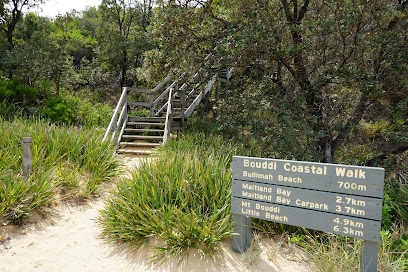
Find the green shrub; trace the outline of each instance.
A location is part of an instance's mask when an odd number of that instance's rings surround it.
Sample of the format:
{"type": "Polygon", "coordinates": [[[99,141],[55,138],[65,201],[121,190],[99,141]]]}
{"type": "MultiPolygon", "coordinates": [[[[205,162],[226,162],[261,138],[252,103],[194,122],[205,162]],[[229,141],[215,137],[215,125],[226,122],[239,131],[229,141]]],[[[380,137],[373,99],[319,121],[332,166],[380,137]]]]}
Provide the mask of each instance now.
{"type": "Polygon", "coordinates": [[[40,116],[50,121],[58,124],[79,125],[89,127],[101,126],[106,127],[109,123],[112,112],[112,107],[107,104],[97,102],[101,100],[88,91],[75,92],[75,93],[62,89],[59,96],[52,96],[50,89],[50,84],[46,82],[41,82],[38,86],[39,90],[35,88],[24,86],[18,78],[13,78],[12,80],[0,78],[0,115],[11,120],[17,116],[40,116]]]}
{"type": "Polygon", "coordinates": [[[61,96],[72,108],[75,114],[73,124],[84,126],[89,128],[100,127],[106,127],[108,126],[113,112],[113,108],[107,104],[101,103],[99,98],[89,91],[83,90],[79,92],[73,93],[66,90],[61,90],[61,96]]]}
{"type": "MultiPolygon", "coordinates": [[[[398,223],[402,223],[408,227],[408,184],[403,184],[395,180],[386,180],[385,188],[386,194],[384,200],[383,211],[383,217],[385,216],[385,218],[388,218],[388,222],[398,223]],[[384,209],[386,209],[388,213],[384,213],[384,209]]],[[[384,229],[389,229],[390,223],[386,224],[382,224],[384,229]]],[[[384,217],[383,219],[383,223],[385,222],[384,217]]]]}
{"type": "Polygon", "coordinates": [[[36,102],[36,97],[39,92],[35,88],[29,87],[23,85],[18,78],[14,78],[10,80],[8,79],[0,79],[0,101],[7,101],[8,104],[13,103],[18,103],[24,106],[31,104],[36,102]]]}
{"type": "Polygon", "coordinates": [[[166,246],[159,248],[154,259],[159,259],[171,256],[182,256],[190,248],[195,248],[203,254],[210,253],[218,249],[220,241],[232,235],[232,224],[230,216],[230,195],[231,177],[230,166],[233,150],[230,146],[223,146],[220,138],[210,137],[205,137],[201,134],[191,134],[183,137],[178,141],[170,141],[169,144],[159,150],[160,154],[158,158],[150,162],[144,161],[132,174],[132,178],[125,178],[118,183],[118,189],[107,201],[106,208],[102,210],[99,219],[99,223],[103,231],[103,237],[109,241],[127,243],[132,247],[136,247],[146,241],[148,237],[155,236],[163,239],[166,246]]]}
{"type": "Polygon", "coordinates": [[[41,110],[40,111],[41,116],[45,117],[46,118],[52,122],[59,124],[63,123],[68,124],[72,124],[75,119],[74,112],[72,106],[65,101],[64,101],[62,97],[53,97],[55,98],[51,98],[45,102],[45,108],[41,110]]]}

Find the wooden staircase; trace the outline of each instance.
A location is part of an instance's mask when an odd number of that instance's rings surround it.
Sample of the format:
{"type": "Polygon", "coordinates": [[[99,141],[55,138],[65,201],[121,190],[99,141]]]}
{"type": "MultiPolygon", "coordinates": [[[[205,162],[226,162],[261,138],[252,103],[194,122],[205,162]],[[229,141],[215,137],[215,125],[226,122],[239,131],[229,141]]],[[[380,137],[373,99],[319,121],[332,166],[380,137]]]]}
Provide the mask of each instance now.
{"type": "Polygon", "coordinates": [[[117,152],[123,154],[146,155],[154,155],[156,147],[166,143],[172,131],[182,130],[187,120],[218,80],[223,82],[228,81],[231,75],[232,69],[226,69],[226,71],[217,71],[210,74],[203,67],[199,71],[189,74],[186,72],[172,81],[173,74],[167,77],[152,90],[144,90],[127,87],[123,88],[122,94],[103,139],[104,142],[110,137],[112,142],[118,147],[117,152]],[[128,101],[128,92],[131,91],[138,93],[139,97],[143,97],[149,102],[138,102],[128,101]],[[137,116],[136,113],[140,112],[140,108],[149,108],[149,116],[137,116]]]}
{"type": "Polygon", "coordinates": [[[165,117],[130,117],[127,123],[122,136],[119,142],[119,149],[116,151],[119,153],[124,153],[140,155],[149,155],[154,154],[154,148],[160,145],[163,139],[164,132],[165,126],[165,117]]]}

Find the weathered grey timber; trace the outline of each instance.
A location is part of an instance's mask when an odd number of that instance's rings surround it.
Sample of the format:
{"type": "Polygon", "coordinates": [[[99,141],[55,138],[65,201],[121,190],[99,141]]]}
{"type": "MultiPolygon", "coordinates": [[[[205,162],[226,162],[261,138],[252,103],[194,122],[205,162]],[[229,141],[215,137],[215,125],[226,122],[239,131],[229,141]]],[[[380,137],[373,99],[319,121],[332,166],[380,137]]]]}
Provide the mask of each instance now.
{"type": "MultiPolygon", "coordinates": [[[[123,90],[120,98],[109,125],[102,141],[106,141],[108,138],[111,131],[113,131],[111,139],[112,142],[117,146],[120,140],[120,138],[118,138],[118,130],[125,116],[128,117],[127,112],[127,90],[126,86],[123,90]],[[120,109],[121,111],[119,118],[120,119],[117,119],[119,114],[120,109]]],[[[124,129],[125,125],[122,126],[122,132],[124,129]]],[[[123,122],[124,125],[127,122],[123,122]]]]}
{"type": "Polygon", "coordinates": [[[209,91],[214,84],[217,78],[217,75],[214,75],[211,79],[207,84],[203,91],[196,97],[192,104],[188,107],[184,113],[185,118],[188,118],[192,113],[204,97],[209,91]]]}
{"type": "Polygon", "coordinates": [[[347,216],[316,211],[268,203],[232,197],[231,212],[235,214],[281,223],[313,229],[347,236],[377,242],[380,240],[381,221],[358,218],[354,218],[347,216]]]}
{"type": "MultiPolygon", "coordinates": [[[[214,71],[220,60],[216,60],[214,65],[211,65],[213,54],[210,54],[205,58],[203,66],[196,70],[191,66],[189,70],[183,72],[180,76],[176,77],[176,70],[171,73],[152,90],[128,87],[123,88],[122,94],[103,139],[105,142],[109,137],[116,146],[121,147],[116,151],[119,153],[143,154],[154,153],[142,148],[156,147],[160,140],[164,145],[167,141],[171,132],[181,130],[189,117],[195,110],[198,105],[206,95],[209,95],[215,81],[225,77],[230,78],[230,70],[226,69],[226,74],[221,77],[214,71]],[[149,109],[148,117],[143,117],[131,116],[134,111],[141,108],[149,109]],[[140,93],[136,96],[139,101],[128,101],[130,91],[140,93]]],[[[147,113],[142,112],[144,116],[147,113]]]]}
{"type": "Polygon", "coordinates": [[[259,182],[286,186],[319,190],[382,198],[383,194],[384,176],[384,169],[380,168],[375,168],[354,166],[294,161],[234,156],[232,163],[233,172],[232,177],[233,179],[259,182]]]}
{"type": "Polygon", "coordinates": [[[378,256],[379,244],[380,243],[367,240],[364,240],[363,242],[362,263],[362,267],[361,271],[368,272],[377,272],[378,260],[378,256]]]}
{"type": "Polygon", "coordinates": [[[22,167],[23,175],[25,178],[29,178],[29,177],[32,173],[32,160],[33,162],[32,155],[32,138],[30,137],[23,137],[23,163],[22,167]]]}
{"type": "Polygon", "coordinates": [[[320,211],[370,219],[381,220],[382,210],[382,200],[375,198],[347,195],[336,193],[332,193],[306,189],[259,183],[236,180],[232,180],[232,196],[265,202],[320,211]]]}
{"type": "Polygon", "coordinates": [[[232,244],[232,248],[235,252],[242,253],[244,252],[250,247],[251,243],[251,227],[252,221],[251,217],[244,216],[236,214],[233,214],[234,228],[236,234],[238,234],[234,238],[232,244]]]}
{"type": "Polygon", "coordinates": [[[166,144],[170,135],[171,128],[171,124],[173,117],[172,109],[173,103],[173,89],[170,89],[169,94],[168,108],[167,109],[165,126],[163,140],[163,144],[166,144]]]}
{"type": "Polygon", "coordinates": [[[250,228],[242,217],[263,219],[275,222],[287,224],[363,239],[364,243],[361,267],[362,271],[377,272],[378,249],[380,240],[382,195],[384,183],[384,169],[365,167],[269,159],[234,156],[232,163],[232,201],[231,208],[238,236],[233,236],[233,250],[241,253],[250,246],[250,228]]]}

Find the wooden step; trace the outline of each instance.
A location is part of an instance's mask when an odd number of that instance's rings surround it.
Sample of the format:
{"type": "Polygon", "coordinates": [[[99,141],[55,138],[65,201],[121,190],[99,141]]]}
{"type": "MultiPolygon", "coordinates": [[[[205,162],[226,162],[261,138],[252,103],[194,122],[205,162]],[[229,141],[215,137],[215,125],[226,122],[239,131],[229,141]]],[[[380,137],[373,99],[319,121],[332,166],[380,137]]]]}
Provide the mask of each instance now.
{"type": "Polygon", "coordinates": [[[136,133],[139,132],[143,133],[143,132],[160,133],[164,133],[164,129],[139,129],[131,128],[127,128],[123,131],[128,132],[132,132],[136,133]]]}
{"type": "Polygon", "coordinates": [[[120,142],[120,146],[138,147],[150,147],[152,148],[157,147],[161,145],[161,143],[157,143],[143,142],[136,143],[132,142],[120,142]]]}
{"type": "Polygon", "coordinates": [[[163,136],[151,136],[135,135],[122,135],[122,139],[139,140],[162,140],[163,138],[163,136]]]}
{"type": "Polygon", "coordinates": [[[122,149],[118,149],[117,152],[119,154],[125,154],[142,155],[154,155],[158,153],[154,151],[142,150],[132,150],[122,149]]]}
{"type": "Polygon", "coordinates": [[[165,117],[140,117],[137,116],[133,117],[129,117],[128,120],[130,122],[163,122],[165,121],[165,117]]]}
{"type": "Polygon", "coordinates": [[[160,123],[144,122],[127,122],[127,126],[165,126],[165,123],[160,122],[160,123]]]}

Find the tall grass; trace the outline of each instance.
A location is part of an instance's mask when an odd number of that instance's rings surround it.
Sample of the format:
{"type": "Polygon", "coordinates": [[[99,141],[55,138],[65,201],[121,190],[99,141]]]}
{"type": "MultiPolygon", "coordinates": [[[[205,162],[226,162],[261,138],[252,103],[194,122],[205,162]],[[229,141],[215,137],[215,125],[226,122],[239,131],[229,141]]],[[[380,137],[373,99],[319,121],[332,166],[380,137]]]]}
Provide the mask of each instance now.
{"type": "Polygon", "coordinates": [[[203,254],[216,252],[222,240],[232,235],[232,224],[230,216],[230,189],[231,181],[230,164],[234,150],[229,146],[223,146],[221,140],[216,137],[206,137],[201,134],[188,134],[177,141],[173,141],[159,150],[160,154],[157,159],[150,162],[144,161],[132,174],[131,178],[125,178],[118,183],[118,189],[107,202],[106,208],[100,212],[99,223],[103,230],[102,237],[111,242],[123,242],[128,244],[132,247],[137,247],[146,242],[148,238],[153,236],[160,237],[166,245],[158,248],[154,260],[165,259],[170,256],[184,256],[188,249],[195,248],[203,254]]]}
{"type": "MultiPolygon", "coordinates": [[[[312,243],[305,243],[304,248],[309,254],[313,268],[313,271],[328,272],[361,271],[362,240],[331,234],[323,234],[317,238],[312,238],[312,243]]],[[[407,241],[402,239],[408,235],[408,231],[394,226],[392,231],[381,231],[381,240],[379,248],[379,252],[378,267],[379,271],[390,272],[398,272],[407,271],[408,267],[408,246],[407,241]]]]}
{"type": "Polygon", "coordinates": [[[72,127],[58,126],[36,119],[24,120],[19,118],[11,122],[0,119],[0,197],[1,201],[0,208],[0,217],[10,222],[22,219],[33,211],[52,203],[57,196],[65,199],[73,197],[85,198],[94,194],[100,183],[107,181],[119,173],[119,161],[114,151],[114,147],[107,142],[101,143],[103,131],[92,129],[83,129],[72,127]],[[33,138],[33,174],[28,180],[24,180],[21,175],[22,159],[22,137],[28,135],[33,138]]]}

